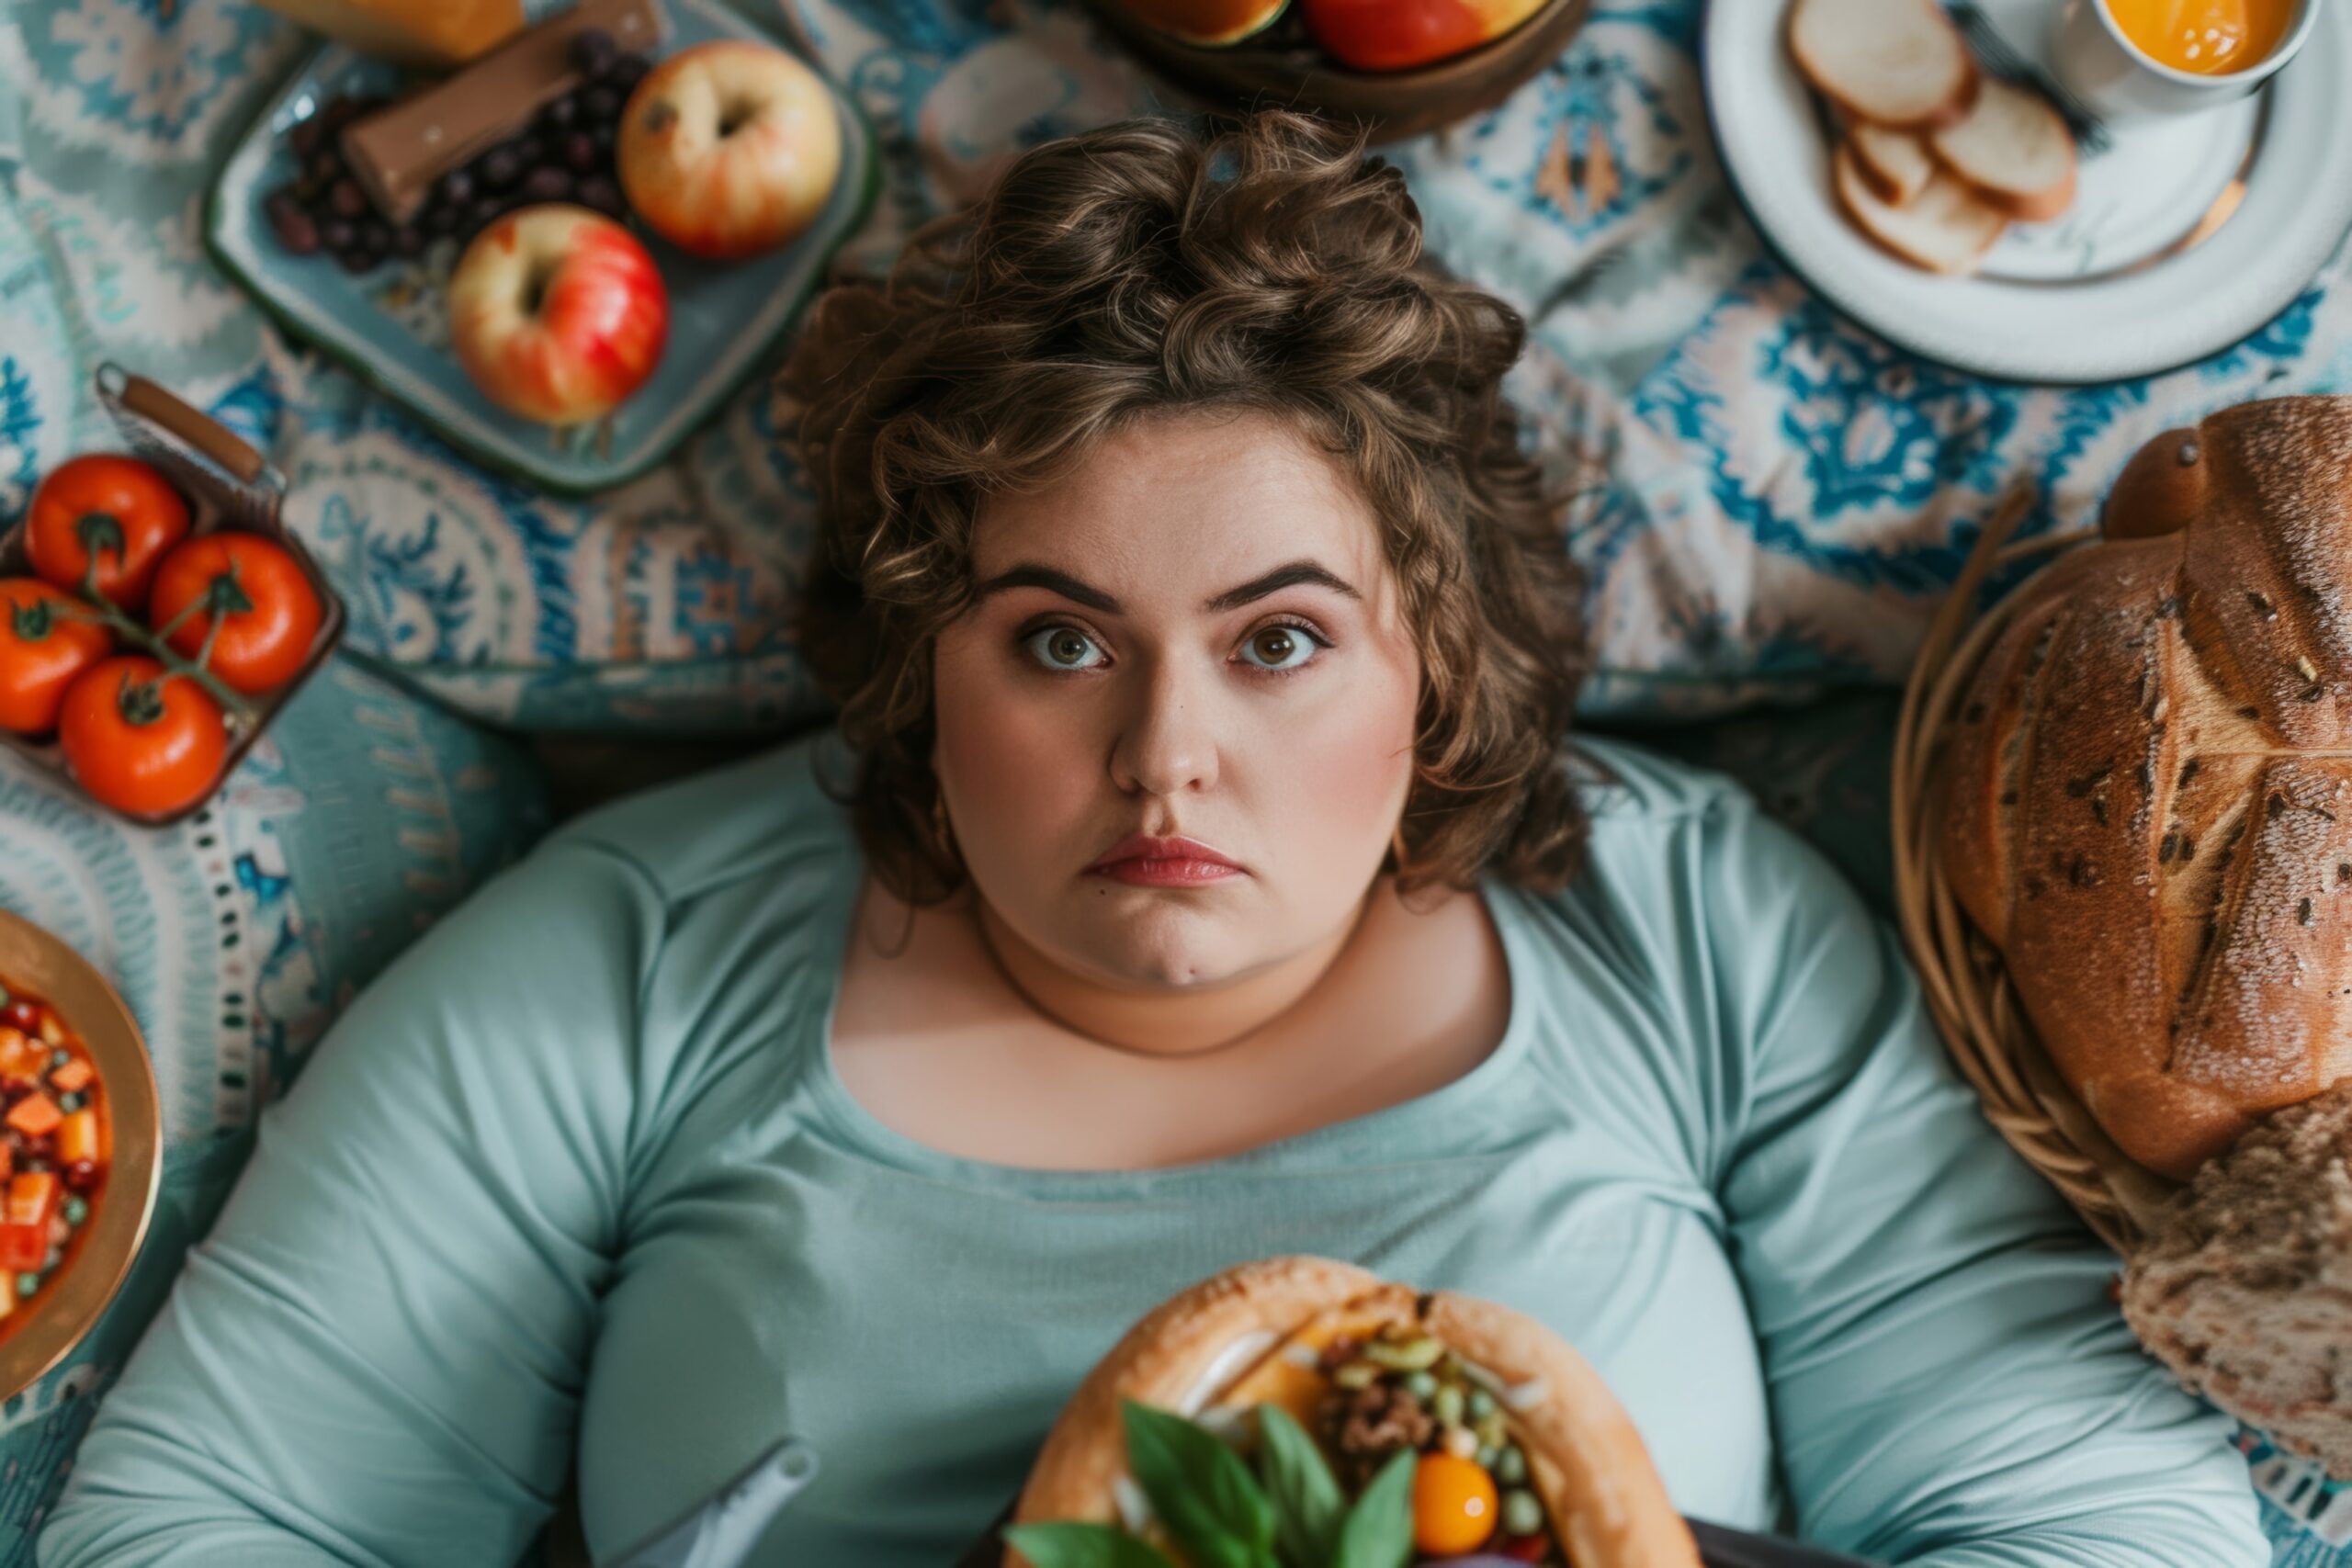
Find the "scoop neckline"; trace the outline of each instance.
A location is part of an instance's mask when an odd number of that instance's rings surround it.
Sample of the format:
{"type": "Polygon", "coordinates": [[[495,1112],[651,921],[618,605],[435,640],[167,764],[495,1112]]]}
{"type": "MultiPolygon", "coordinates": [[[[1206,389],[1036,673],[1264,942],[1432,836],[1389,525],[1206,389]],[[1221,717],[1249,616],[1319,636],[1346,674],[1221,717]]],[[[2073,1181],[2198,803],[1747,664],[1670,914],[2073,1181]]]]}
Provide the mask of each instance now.
{"type": "Polygon", "coordinates": [[[820,952],[821,1004],[803,1010],[815,1039],[805,1042],[812,1092],[834,1134],[868,1157],[905,1172],[961,1187],[1073,1199],[1122,1196],[1174,1184],[1214,1182],[1311,1165],[1317,1157],[1370,1140],[1380,1151],[1376,1160],[1347,1162],[1350,1168],[1434,1160],[1470,1153],[1458,1134],[1435,1142],[1426,1134],[1510,1076],[1527,1052],[1537,1007],[1527,982],[1534,971],[1519,891],[1482,876],[1476,887],[1502,945],[1510,999],[1503,1035],[1487,1055],[1465,1073],[1418,1096],[1230,1154],[1202,1160],[1136,1168],[1063,1168],[1010,1165],[956,1155],[901,1134],[867,1110],[837,1072],[833,1054],[834,1023],[866,864],[852,833],[823,912],[824,944],[820,952]]]}

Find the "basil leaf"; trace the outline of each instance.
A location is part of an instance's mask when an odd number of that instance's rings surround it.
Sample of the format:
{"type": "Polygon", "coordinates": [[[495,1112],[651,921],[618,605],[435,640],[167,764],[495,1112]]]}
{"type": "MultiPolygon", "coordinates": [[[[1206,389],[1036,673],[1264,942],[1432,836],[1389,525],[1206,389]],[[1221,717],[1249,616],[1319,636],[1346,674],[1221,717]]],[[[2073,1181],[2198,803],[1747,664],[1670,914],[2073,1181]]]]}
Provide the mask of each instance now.
{"type": "Polygon", "coordinates": [[[1258,1407],[1260,1437],[1259,1462],[1266,1492],[1274,1506],[1279,1542],[1285,1561],[1296,1568],[1327,1568],[1348,1506],[1324,1456],[1311,1437],[1281,1407],[1266,1403],[1258,1407]]]}
{"type": "Polygon", "coordinates": [[[1008,1527],[1002,1533],[1006,1543],[1020,1551],[1034,1568],[1173,1568],[1165,1555],[1153,1546],[1110,1524],[1055,1522],[1008,1527]]]}
{"type": "Polygon", "coordinates": [[[1274,1518],[1272,1507],[1237,1453],[1217,1437],[1185,1418],[1127,1399],[1124,1410],[1129,1465],[1156,1514],[1196,1568],[1268,1568],[1273,1551],[1274,1518]]]}
{"type": "Polygon", "coordinates": [[[1330,1561],[1332,1568],[1403,1568],[1410,1558],[1413,1543],[1411,1490],[1419,1455],[1413,1449],[1403,1449],[1391,1458],[1355,1502],[1340,1529],[1338,1548],[1330,1561]]]}

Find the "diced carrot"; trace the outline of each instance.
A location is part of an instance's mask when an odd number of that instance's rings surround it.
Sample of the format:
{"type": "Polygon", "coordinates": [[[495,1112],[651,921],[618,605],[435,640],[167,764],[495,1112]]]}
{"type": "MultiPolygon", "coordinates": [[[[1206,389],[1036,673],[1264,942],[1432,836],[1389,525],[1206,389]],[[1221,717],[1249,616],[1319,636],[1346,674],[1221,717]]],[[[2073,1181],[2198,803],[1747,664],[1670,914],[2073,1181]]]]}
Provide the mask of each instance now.
{"type": "Polygon", "coordinates": [[[62,1121],[63,1115],[53,1100],[45,1093],[36,1092],[20,1100],[6,1116],[6,1123],[29,1137],[38,1138],[54,1130],[62,1121]]]}
{"type": "Polygon", "coordinates": [[[59,1199],[61,1189],[59,1178],[54,1171],[16,1173],[9,1179],[6,1207],[6,1227],[25,1226],[42,1231],[59,1199]]]}
{"type": "MultiPolygon", "coordinates": [[[[0,1223],[0,1275],[38,1270],[46,1258],[49,1245],[46,1226],[0,1223]]],[[[14,1280],[0,1277],[0,1290],[14,1294],[14,1280]]]]}
{"type": "Polygon", "coordinates": [[[93,1108],[85,1107],[65,1116],[58,1127],[56,1144],[58,1161],[67,1165],[83,1160],[96,1160],[99,1156],[98,1130],[96,1111],[93,1108]]]}
{"type": "Polygon", "coordinates": [[[80,1058],[75,1058],[50,1071],[49,1079],[53,1088],[63,1093],[79,1092],[88,1085],[96,1075],[88,1062],[80,1058]]]}
{"type": "Polygon", "coordinates": [[[51,1047],[63,1045],[66,1037],[63,1027],[56,1013],[52,1010],[43,1009],[40,1022],[40,1038],[51,1047]]]}
{"type": "Polygon", "coordinates": [[[13,1174],[13,1150],[5,1141],[0,1141],[0,1182],[4,1182],[13,1174]]]}

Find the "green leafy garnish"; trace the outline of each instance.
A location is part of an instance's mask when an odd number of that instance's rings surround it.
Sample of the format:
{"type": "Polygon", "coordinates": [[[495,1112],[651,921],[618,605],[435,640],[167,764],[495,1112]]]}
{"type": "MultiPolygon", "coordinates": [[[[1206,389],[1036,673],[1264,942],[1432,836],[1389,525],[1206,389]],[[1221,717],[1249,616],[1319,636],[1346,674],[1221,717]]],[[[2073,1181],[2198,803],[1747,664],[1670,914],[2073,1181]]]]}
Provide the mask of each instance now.
{"type": "Polygon", "coordinates": [[[1156,1548],[1110,1524],[1067,1522],[1011,1526],[1003,1531],[1004,1541],[1025,1556],[1034,1568],[1173,1568],[1165,1555],[1156,1548]]]}
{"type": "Polygon", "coordinates": [[[1403,1568],[1409,1559],[1413,1543],[1411,1494],[1418,1454],[1407,1448],[1393,1456],[1357,1499],[1340,1529],[1338,1550],[1329,1560],[1330,1568],[1403,1568]]]}
{"type": "Polygon", "coordinates": [[[1279,1542],[1284,1561],[1294,1568],[1321,1568],[1331,1562],[1347,1504],[1325,1458],[1312,1438],[1282,1408],[1270,1404],[1259,1406],[1259,1470],[1274,1508],[1279,1542]]]}
{"type": "Polygon", "coordinates": [[[1235,1451],[1207,1429],[1178,1416],[1127,1399],[1124,1413],[1129,1465],[1157,1516],[1197,1568],[1272,1568],[1276,1523],[1274,1508],[1235,1451]]]}

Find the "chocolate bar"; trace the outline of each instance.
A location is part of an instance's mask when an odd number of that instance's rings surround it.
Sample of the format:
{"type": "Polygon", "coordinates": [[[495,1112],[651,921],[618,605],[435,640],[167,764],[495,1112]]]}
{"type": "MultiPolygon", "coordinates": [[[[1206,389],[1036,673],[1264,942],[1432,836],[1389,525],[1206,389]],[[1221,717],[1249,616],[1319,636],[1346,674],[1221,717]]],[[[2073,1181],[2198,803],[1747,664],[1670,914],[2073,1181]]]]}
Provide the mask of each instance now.
{"type": "Polygon", "coordinates": [[[417,215],[437,180],[520,130],[543,106],[585,85],[586,78],[574,61],[571,40],[581,32],[602,28],[624,51],[647,52],[662,33],[657,0],[582,0],[574,8],[537,25],[442,82],[343,129],[340,143],[353,175],[388,221],[402,224],[417,215]]]}

